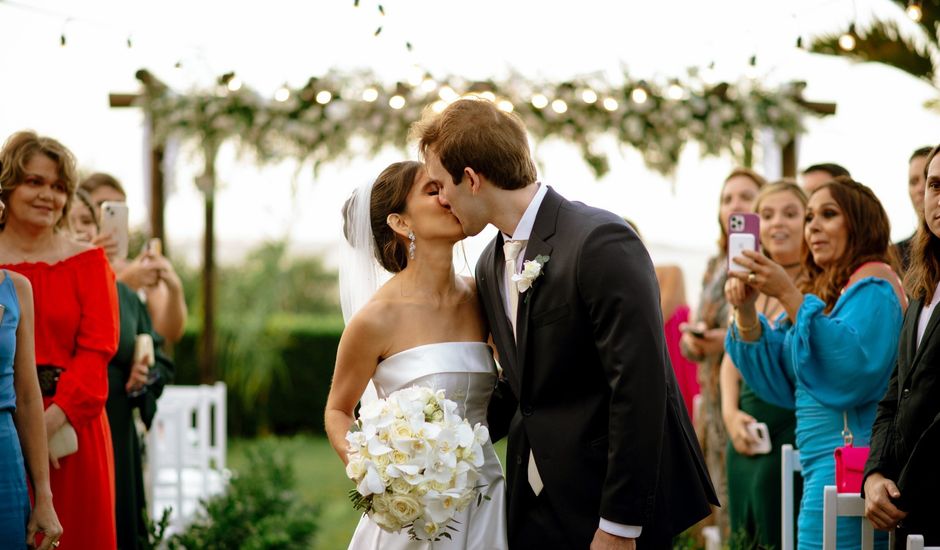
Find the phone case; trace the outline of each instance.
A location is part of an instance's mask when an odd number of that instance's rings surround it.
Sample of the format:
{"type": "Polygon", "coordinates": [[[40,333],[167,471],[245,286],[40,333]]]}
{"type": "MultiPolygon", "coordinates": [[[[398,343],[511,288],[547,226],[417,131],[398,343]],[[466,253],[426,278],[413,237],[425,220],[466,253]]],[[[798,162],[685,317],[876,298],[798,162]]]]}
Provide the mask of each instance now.
{"type": "Polygon", "coordinates": [[[128,208],[126,203],[107,201],[101,204],[101,233],[111,233],[117,241],[118,245],[117,258],[123,259],[128,257],[129,239],[128,216],[128,208]]]}
{"type": "Polygon", "coordinates": [[[754,422],[748,425],[748,431],[757,442],[751,446],[751,451],[756,454],[769,454],[772,449],[768,428],[765,422],[754,422]]]}
{"type": "Polygon", "coordinates": [[[760,217],[754,213],[732,213],[729,218],[728,253],[728,271],[747,271],[747,269],[733,262],[734,258],[740,256],[743,250],[759,251],[760,227],[760,217]]]}

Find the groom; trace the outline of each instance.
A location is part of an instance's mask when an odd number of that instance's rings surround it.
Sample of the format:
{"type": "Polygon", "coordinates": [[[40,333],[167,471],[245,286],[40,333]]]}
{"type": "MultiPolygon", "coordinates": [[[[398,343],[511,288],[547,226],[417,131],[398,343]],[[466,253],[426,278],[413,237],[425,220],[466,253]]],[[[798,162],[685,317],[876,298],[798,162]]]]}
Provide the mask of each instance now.
{"type": "Polygon", "coordinates": [[[717,500],[677,386],[665,346],[657,280],[649,255],[634,231],[615,214],[569,201],[538,181],[522,121],[485,100],[460,99],[438,114],[429,113],[413,128],[430,177],[440,185],[439,199],[458,219],[467,235],[476,235],[490,222],[501,231],[477,262],[476,280],[504,374],[490,405],[490,430],[496,440],[507,431],[508,531],[510,548],[643,548],[670,549],[672,537],[708,515],[717,500]]]}

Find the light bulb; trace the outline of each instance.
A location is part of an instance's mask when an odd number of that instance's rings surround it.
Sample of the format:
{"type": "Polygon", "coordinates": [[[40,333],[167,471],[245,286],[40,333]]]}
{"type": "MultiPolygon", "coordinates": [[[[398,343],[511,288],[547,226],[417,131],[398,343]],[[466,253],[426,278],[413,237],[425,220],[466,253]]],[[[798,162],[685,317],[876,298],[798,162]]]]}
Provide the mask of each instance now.
{"type": "Polygon", "coordinates": [[[586,89],[582,91],[581,97],[584,102],[588,104],[592,104],[596,102],[598,98],[596,92],[590,89],[586,89]]]}
{"type": "Polygon", "coordinates": [[[633,89],[631,93],[631,100],[638,104],[642,104],[646,102],[648,98],[648,93],[642,88],[637,87],[633,89]]]}
{"type": "Polygon", "coordinates": [[[242,83],[241,79],[236,76],[234,76],[228,81],[227,86],[228,90],[233,92],[238,91],[242,87],[242,83]]]}
{"type": "Polygon", "coordinates": [[[450,86],[442,86],[438,92],[439,97],[446,102],[450,102],[454,101],[460,97],[450,86]]]}
{"type": "Polygon", "coordinates": [[[363,101],[370,102],[374,102],[378,97],[378,91],[374,88],[366,88],[362,93],[362,97],[363,101]]]}
{"type": "Polygon", "coordinates": [[[400,95],[395,95],[389,99],[389,106],[394,109],[398,110],[404,107],[406,102],[405,98],[400,95]]]}
{"type": "Polygon", "coordinates": [[[681,100],[684,96],[684,90],[679,84],[673,83],[667,89],[667,96],[671,99],[676,100],[681,100]]]}
{"type": "Polygon", "coordinates": [[[603,105],[606,110],[611,111],[615,111],[619,108],[619,104],[616,99],[610,97],[603,99],[603,105]]]}
{"type": "Polygon", "coordinates": [[[496,100],[496,95],[491,91],[485,91],[481,93],[480,94],[481,97],[488,100],[492,102],[496,100]]]}
{"type": "Polygon", "coordinates": [[[285,86],[283,86],[277,90],[274,95],[274,99],[279,102],[284,102],[288,100],[290,96],[290,90],[285,86]]]}
{"type": "Polygon", "coordinates": [[[330,102],[332,98],[331,92],[324,90],[317,93],[315,98],[317,103],[322,105],[330,102]]]}
{"type": "Polygon", "coordinates": [[[427,78],[421,82],[421,90],[426,93],[433,92],[437,87],[437,82],[431,78],[427,78]]]}
{"type": "Polygon", "coordinates": [[[569,109],[565,101],[560,99],[555,99],[557,100],[552,101],[551,106],[554,111],[559,114],[565,113],[569,109]]]}
{"type": "Polygon", "coordinates": [[[546,107],[549,103],[548,98],[542,94],[536,94],[531,98],[531,102],[533,106],[539,109],[546,107]]]}
{"type": "Polygon", "coordinates": [[[919,2],[911,2],[906,9],[906,13],[911,20],[917,22],[921,22],[923,15],[922,8],[919,2]]]}
{"type": "Polygon", "coordinates": [[[505,112],[513,112],[514,108],[513,104],[507,100],[502,100],[498,102],[497,107],[501,110],[505,112]]]}

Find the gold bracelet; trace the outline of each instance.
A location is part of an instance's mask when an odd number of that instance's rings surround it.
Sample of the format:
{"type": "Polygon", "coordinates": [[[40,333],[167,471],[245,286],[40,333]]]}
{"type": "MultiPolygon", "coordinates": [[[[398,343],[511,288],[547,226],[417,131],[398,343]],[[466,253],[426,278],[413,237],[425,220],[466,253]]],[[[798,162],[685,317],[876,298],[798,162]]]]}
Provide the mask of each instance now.
{"type": "Polygon", "coordinates": [[[735,323],[738,329],[738,332],[742,334],[747,333],[749,334],[756,330],[760,328],[761,324],[759,318],[758,318],[754,324],[748,327],[743,327],[740,323],[738,317],[737,311],[735,311],[735,323]]]}

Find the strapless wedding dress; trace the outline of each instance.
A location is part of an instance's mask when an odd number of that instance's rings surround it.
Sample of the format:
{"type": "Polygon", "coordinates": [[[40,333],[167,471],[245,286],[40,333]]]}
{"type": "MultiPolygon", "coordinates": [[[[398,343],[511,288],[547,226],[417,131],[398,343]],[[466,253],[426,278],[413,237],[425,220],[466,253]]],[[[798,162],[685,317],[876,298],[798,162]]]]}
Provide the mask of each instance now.
{"type": "MultiPolygon", "coordinates": [[[[397,390],[415,385],[445,391],[446,398],[458,404],[457,412],[471,424],[486,423],[487,408],[496,382],[497,373],[491,350],[487,344],[478,342],[450,342],[424,345],[409,349],[391,356],[378,364],[373,380],[378,397],[382,399],[397,390]]],[[[353,536],[349,548],[359,550],[479,549],[483,550],[507,548],[505,514],[505,489],[502,469],[491,442],[484,444],[485,461],[480,471],[483,493],[490,498],[479,505],[472,503],[457,517],[456,532],[451,531],[452,538],[435,542],[410,540],[407,530],[395,533],[384,531],[364,514],[353,536]]]]}

